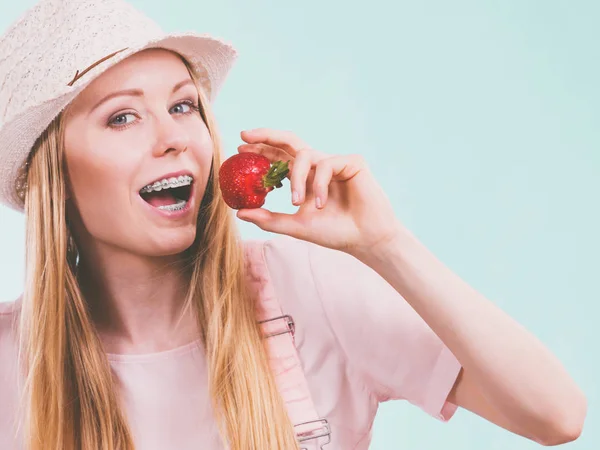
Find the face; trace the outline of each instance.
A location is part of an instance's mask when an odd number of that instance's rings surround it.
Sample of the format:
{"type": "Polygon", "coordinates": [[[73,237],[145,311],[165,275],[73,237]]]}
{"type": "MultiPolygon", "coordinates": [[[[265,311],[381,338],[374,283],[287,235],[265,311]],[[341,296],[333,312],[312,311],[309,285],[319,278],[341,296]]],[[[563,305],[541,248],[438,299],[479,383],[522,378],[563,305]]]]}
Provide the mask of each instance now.
{"type": "Polygon", "coordinates": [[[98,247],[113,248],[145,256],[163,256],[177,254],[189,247],[195,239],[198,211],[210,172],[213,153],[213,143],[199,111],[198,94],[185,65],[176,55],[164,50],[151,49],[138,53],[118,63],[90,84],[69,107],[65,115],[65,154],[68,177],[70,218],[81,243],[98,247]]]}

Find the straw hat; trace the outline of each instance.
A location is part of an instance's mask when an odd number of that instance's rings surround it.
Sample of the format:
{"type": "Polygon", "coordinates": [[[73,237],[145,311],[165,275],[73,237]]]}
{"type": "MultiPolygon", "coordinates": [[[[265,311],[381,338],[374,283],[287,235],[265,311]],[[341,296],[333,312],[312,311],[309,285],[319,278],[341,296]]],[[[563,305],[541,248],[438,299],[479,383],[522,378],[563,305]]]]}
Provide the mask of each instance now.
{"type": "Polygon", "coordinates": [[[209,99],[214,99],[236,58],[236,51],[231,45],[210,36],[193,33],[165,34],[156,23],[122,0],[42,0],[10,27],[0,39],[0,162],[0,203],[18,211],[23,211],[24,165],[35,141],[63,109],[93,80],[120,61],[141,50],[149,48],[163,48],[176,52],[188,60],[199,77],[209,99]]]}

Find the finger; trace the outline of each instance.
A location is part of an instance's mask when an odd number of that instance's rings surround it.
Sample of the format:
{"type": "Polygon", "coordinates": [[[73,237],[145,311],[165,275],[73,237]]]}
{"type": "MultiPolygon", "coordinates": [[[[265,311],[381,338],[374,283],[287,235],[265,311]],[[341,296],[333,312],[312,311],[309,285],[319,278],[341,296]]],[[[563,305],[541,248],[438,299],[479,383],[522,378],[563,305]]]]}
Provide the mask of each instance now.
{"type": "Polygon", "coordinates": [[[291,175],[292,203],[295,205],[300,205],[305,201],[306,195],[307,178],[313,165],[313,160],[309,151],[301,151],[296,154],[296,158],[294,160],[294,165],[293,170],[290,168],[291,175]]]}
{"type": "Polygon", "coordinates": [[[268,158],[272,162],[280,160],[288,161],[292,159],[292,156],[280,149],[266,144],[243,144],[238,147],[238,153],[253,153],[260,154],[268,158]]]}
{"type": "Polygon", "coordinates": [[[334,158],[329,158],[319,162],[316,167],[313,183],[313,191],[315,199],[315,206],[319,209],[324,208],[328,198],[329,188],[333,175],[333,164],[331,160],[334,158]]]}
{"type": "Polygon", "coordinates": [[[275,130],[267,128],[256,128],[258,129],[243,131],[241,134],[241,139],[250,144],[263,143],[283,150],[290,155],[295,157],[298,150],[310,148],[308,145],[292,132],[280,130],[275,130]]]}
{"type": "Polygon", "coordinates": [[[288,167],[289,171],[286,177],[291,180],[291,176],[294,169],[294,159],[289,155],[280,149],[264,144],[243,144],[238,147],[238,153],[253,153],[260,154],[268,158],[271,162],[282,161],[288,161],[288,167]]]}
{"type": "Polygon", "coordinates": [[[361,155],[337,155],[327,159],[327,164],[331,165],[332,173],[332,179],[338,181],[347,181],[354,177],[361,171],[367,169],[367,165],[364,159],[361,155]]]}
{"type": "Polygon", "coordinates": [[[256,209],[241,209],[237,211],[237,217],[241,220],[252,223],[256,225],[265,231],[275,233],[288,235],[300,239],[304,238],[303,228],[294,214],[275,213],[263,208],[256,209]]]}
{"type": "Polygon", "coordinates": [[[318,209],[323,208],[328,200],[329,188],[332,180],[337,181],[347,181],[353,178],[361,171],[367,168],[365,161],[360,155],[338,155],[319,161],[316,166],[312,189],[315,199],[315,204],[318,209]]]}

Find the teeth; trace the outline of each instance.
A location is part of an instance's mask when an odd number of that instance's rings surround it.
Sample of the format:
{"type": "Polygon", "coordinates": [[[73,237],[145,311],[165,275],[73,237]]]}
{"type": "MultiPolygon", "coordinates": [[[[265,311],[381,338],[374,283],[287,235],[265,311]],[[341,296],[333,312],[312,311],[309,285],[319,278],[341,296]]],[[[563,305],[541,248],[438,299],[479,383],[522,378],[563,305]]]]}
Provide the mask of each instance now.
{"type": "Polygon", "coordinates": [[[160,206],[158,206],[158,209],[169,211],[175,211],[183,209],[186,206],[187,202],[186,200],[178,200],[175,204],[160,206]]]}
{"type": "Polygon", "coordinates": [[[194,179],[190,176],[182,176],[165,179],[160,180],[146,186],[140,190],[140,193],[146,193],[156,191],[160,191],[164,189],[174,188],[184,186],[190,185],[194,179]]]}

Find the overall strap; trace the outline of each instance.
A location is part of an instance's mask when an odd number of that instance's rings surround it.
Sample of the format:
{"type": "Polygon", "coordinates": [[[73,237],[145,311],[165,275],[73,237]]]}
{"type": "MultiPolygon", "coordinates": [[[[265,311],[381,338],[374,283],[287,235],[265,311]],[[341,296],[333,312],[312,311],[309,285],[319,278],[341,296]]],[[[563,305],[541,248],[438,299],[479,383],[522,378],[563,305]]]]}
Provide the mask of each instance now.
{"type": "Polygon", "coordinates": [[[289,417],[295,427],[297,437],[302,447],[302,443],[314,439],[320,440],[327,439],[321,446],[330,442],[330,429],[327,420],[320,418],[316,411],[308,386],[296,347],[294,337],[295,331],[293,318],[282,311],[270,278],[263,252],[263,242],[259,241],[245,241],[246,271],[252,296],[256,299],[257,319],[261,325],[269,358],[270,365],[275,377],[276,383],[285,403],[289,417]]]}

